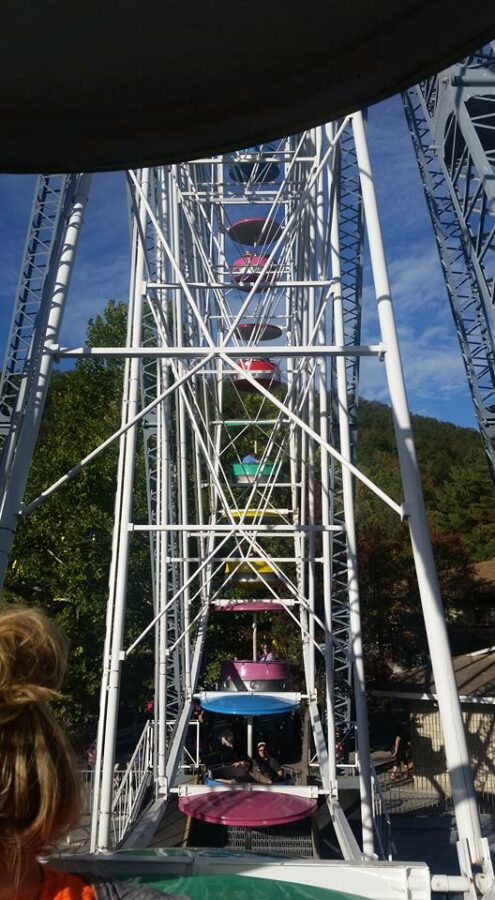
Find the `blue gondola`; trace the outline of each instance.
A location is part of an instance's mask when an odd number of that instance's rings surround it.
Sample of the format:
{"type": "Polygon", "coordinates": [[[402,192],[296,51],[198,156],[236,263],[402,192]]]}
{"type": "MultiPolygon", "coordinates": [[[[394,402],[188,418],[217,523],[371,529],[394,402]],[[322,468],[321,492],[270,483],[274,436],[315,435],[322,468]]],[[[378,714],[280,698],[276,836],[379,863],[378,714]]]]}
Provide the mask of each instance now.
{"type": "MultiPolygon", "coordinates": [[[[227,154],[225,159],[233,163],[229,168],[229,175],[232,180],[241,183],[246,183],[250,180],[255,183],[267,183],[275,181],[279,176],[281,170],[277,162],[268,162],[259,157],[259,153],[262,148],[259,144],[231,154],[227,154]]],[[[265,153],[273,152],[272,148],[264,144],[263,149],[265,153]]]]}
{"type": "Polygon", "coordinates": [[[221,694],[202,699],[201,704],[206,711],[228,715],[257,716],[282,715],[299,708],[299,702],[289,698],[282,698],[260,693],[254,694],[245,694],[232,692],[227,695],[221,694]]]}

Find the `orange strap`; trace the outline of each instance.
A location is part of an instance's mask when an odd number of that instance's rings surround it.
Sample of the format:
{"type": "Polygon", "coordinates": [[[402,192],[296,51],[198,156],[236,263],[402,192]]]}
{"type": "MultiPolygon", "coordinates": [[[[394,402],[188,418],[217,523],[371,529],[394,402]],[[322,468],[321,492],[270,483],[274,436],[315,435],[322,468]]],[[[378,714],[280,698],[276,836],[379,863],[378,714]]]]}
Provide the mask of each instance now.
{"type": "Polygon", "coordinates": [[[59,871],[43,866],[43,880],[41,892],[39,900],[96,900],[96,896],[91,886],[78,876],[63,871],[59,871]]]}

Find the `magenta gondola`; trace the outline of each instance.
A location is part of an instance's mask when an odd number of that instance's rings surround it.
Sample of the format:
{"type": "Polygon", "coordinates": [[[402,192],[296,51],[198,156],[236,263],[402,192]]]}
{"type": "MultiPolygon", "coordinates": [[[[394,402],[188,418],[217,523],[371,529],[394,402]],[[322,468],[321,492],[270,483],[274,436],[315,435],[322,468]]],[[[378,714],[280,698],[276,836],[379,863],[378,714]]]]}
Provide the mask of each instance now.
{"type": "Polygon", "coordinates": [[[317,804],[316,800],[280,791],[238,791],[213,790],[209,793],[192,796],[179,797],[179,809],[186,815],[209,823],[245,827],[266,827],[291,823],[308,817],[315,811],[317,804]]]}
{"type": "Polygon", "coordinates": [[[280,611],[284,609],[284,605],[276,601],[262,600],[258,601],[254,600],[250,600],[242,601],[240,598],[226,602],[222,602],[215,607],[220,611],[239,612],[249,612],[254,613],[268,611],[280,611]]]}
{"type": "Polygon", "coordinates": [[[237,243],[251,246],[268,244],[279,238],[282,233],[282,226],[276,221],[260,217],[253,217],[236,221],[228,229],[227,233],[232,240],[237,243]]]}
{"type": "MultiPolygon", "coordinates": [[[[258,383],[262,386],[271,390],[277,389],[281,385],[280,373],[277,364],[267,360],[253,359],[239,361],[239,366],[247,372],[258,383]]],[[[249,381],[239,373],[232,374],[232,379],[238,390],[246,392],[256,392],[256,387],[249,381]]]]}
{"type": "Polygon", "coordinates": [[[221,663],[220,678],[220,689],[227,691],[291,691],[293,686],[293,679],[289,663],[283,660],[275,660],[271,662],[266,662],[250,660],[228,660],[221,663]]]}
{"type": "Polygon", "coordinates": [[[257,291],[268,288],[274,280],[276,273],[276,265],[274,260],[267,266],[269,258],[267,255],[258,255],[247,252],[241,257],[234,261],[232,268],[233,277],[240,290],[249,291],[258,280],[262,271],[266,268],[256,288],[257,291]]]}

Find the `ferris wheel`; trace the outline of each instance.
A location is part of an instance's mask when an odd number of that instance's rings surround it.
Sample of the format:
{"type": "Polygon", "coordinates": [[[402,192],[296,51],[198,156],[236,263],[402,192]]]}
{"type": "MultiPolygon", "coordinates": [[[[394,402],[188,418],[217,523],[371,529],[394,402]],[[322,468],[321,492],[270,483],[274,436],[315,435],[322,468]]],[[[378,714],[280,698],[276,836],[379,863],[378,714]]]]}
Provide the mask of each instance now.
{"type": "Polygon", "coordinates": [[[190,820],[237,829],[271,829],[307,820],[323,802],[328,808],[343,860],[387,858],[375,815],[374,783],[369,748],[354,510],[355,481],[360,481],[409,526],[454,792],[464,875],[469,854],[488,873],[487,842],[482,838],[419,479],[362,114],[357,115],[284,139],[190,162],[127,172],[132,230],[128,326],[126,347],[66,348],[59,346],[60,308],[65,296],[90,176],[40,179],[12,333],[4,392],[11,415],[5,430],[2,470],[6,486],[0,534],[0,560],[7,557],[42,409],[39,392],[20,387],[16,366],[26,366],[19,337],[28,315],[45,203],[57,204],[56,228],[50,233],[51,260],[28,358],[32,384],[45,386],[52,358],[125,357],[121,428],[30,505],[34,508],[114,440],[120,445],[95,774],[91,850],[102,854],[118,847],[146,846],[173,800],[190,820]],[[271,783],[226,778],[221,753],[202,784],[184,775],[205,768],[190,752],[191,721],[199,710],[230,750],[235,721],[240,754],[251,760],[257,747],[304,712],[312,733],[303,750],[306,779],[289,779],[285,770],[271,783]],[[356,466],[356,410],[361,357],[386,368],[404,496],[390,497],[356,466]],[[120,783],[114,777],[120,689],[128,658],[143,641],[153,648],[155,659],[153,709],[120,783]],[[152,614],[145,630],[129,644],[126,638],[126,592],[131,541],[148,540],[151,571],[152,614]],[[228,619],[244,634],[251,627],[250,654],[222,659],[209,683],[204,682],[212,623],[228,619]],[[338,800],[343,774],[337,746],[341,734],[353,734],[361,829],[358,841],[338,800]],[[368,238],[381,338],[376,345],[360,343],[364,236],[368,238]],[[135,463],[141,436],[146,461],[147,521],[134,521],[135,463]],[[276,619],[298,638],[297,653],[284,659],[274,646],[261,653],[261,639],[270,634],[276,619]]]}

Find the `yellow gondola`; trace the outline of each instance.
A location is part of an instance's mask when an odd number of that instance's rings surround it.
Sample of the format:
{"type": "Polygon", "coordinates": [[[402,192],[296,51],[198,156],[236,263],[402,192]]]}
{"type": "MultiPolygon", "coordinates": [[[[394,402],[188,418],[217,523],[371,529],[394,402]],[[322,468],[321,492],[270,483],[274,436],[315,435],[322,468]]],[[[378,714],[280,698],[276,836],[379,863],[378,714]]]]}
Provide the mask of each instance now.
{"type": "Polygon", "coordinates": [[[276,580],[278,576],[271,566],[263,560],[257,559],[252,559],[248,561],[242,561],[234,559],[226,563],[225,572],[226,577],[231,576],[230,582],[240,587],[245,586],[250,588],[257,587],[263,588],[265,582],[272,582],[276,580]]]}

